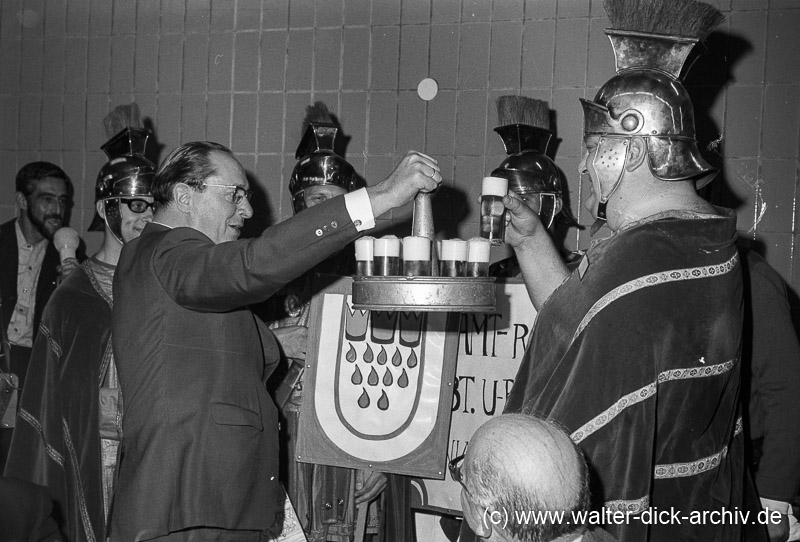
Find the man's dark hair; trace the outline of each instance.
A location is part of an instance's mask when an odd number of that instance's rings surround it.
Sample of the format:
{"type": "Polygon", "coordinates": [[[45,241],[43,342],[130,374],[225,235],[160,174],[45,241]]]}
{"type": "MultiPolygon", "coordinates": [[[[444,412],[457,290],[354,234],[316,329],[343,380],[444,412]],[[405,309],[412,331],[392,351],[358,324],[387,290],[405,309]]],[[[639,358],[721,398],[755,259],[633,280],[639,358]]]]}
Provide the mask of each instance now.
{"type": "Polygon", "coordinates": [[[41,161],[35,161],[27,164],[20,169],[16,176],[16,191],[21,193],[26,197],[31,195],[34,191],[37,182],[46,178],[55,178],[62,179],[69,190],[70,186],[70,180],[66,173],[58,166],[49,162],[41,161]]]}
{"type": "Polygon", "coordinates": [[[235,158],[230,149],[218,143],[206,141],[185,143],[172,151],[164,160],[159,167],[154,179],[152,191],[155,201],[161,204],[169,204],[173,198],[173,187],[179,183],[183,183],[202,189],[203,182],[216,172],[215,168],[211,161],[211,153],[216,152],[225,153],[235,158]]]}

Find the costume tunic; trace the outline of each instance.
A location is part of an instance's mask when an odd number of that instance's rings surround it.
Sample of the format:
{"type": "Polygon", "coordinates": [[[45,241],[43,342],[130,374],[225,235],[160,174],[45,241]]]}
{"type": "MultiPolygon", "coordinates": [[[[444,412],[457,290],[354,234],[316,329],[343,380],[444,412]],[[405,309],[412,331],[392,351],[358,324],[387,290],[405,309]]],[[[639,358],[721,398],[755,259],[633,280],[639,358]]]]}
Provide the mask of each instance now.
{"type": "Polygon", "coordinates": [[[552,293],[539,312],[531,343],[521,365],[505,412],[522,412],[552,419],[562,424],[585,452],[594,477],[593,493],[606,510],[632,513],[620,526],[607,521],[605,527],[621,541],[738,541],[739,525],[714,525],[708,518],[699,525],[689,525],[690,513],[742,509],[743,471],[741,424],[738,407],[742,313],[742,278],[735,241],[735,218],[674,211],[660,214],[622,228],[611,237],[593,244],[575,271],[552,293]],[[652,526],[634,516],[651,508],[678,511],[682,519],[652,526]]]}
{"type": "MultiPolygon", "coordinates": [[[[64,536],[71,542],[104,540],[105,522],[100,425],[100,390],[113,364],[111,345],[111,300],[101,285],[104,277],[113,273],[113,267],[92,258],[69,275],[53,294],[43,314],[38,335],[34,343],[28,373],[5,474],[48,486],[56,504],[54,515],[64,536]]],[[[114,448],[111,459],[115,462],[116,454],[114,448]]]]}

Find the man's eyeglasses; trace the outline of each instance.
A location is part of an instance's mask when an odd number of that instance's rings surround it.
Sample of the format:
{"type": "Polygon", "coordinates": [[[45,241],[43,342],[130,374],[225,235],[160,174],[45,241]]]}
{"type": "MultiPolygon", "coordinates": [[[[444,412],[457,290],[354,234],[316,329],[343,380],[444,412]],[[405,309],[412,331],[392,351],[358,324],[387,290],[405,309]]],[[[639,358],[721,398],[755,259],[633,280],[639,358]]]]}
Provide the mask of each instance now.
{"type": "Polygon", "coordinates": [[[143,199],[135,198],[120,198],[120,202],[126,204],[129,209],[134,213],[139,214],[143,213],[149,208],[153,208],[155,211],[154,203],[143,199]]]}
{"type": "Polygon", "coordinates": [[[209,183],[202,183],[206,186],[210,186],[235,189],[233,193],[229,194],[230,198],[229,199],[232,203],[237,205],[242,202],[242,200],[246,198],[248,201],[251,199],[253,192],[252,190],[248,190],[238,185],[219,184],[209,183]]]}
{"type": "Polygon", "coordinates": [[[462,454],[449,461],[448,468],[450,475],[454,481],[458,482],[470,497],[475,500],[474,496],[467,487],[463,479],[462,472],[462,468],[465,457],[465,454],[462,454]]]}

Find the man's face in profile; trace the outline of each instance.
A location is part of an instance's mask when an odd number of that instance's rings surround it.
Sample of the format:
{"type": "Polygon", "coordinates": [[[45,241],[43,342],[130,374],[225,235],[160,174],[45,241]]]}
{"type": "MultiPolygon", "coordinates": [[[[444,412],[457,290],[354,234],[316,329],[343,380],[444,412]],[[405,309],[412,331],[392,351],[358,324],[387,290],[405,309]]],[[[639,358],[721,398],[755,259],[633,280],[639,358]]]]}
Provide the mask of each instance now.
{"type": "Polygon", "coordinates": [[[223,152],[213,151],[210,156],[210,160],[216,172],[205,180],[206,186],[200,191],[195,191],[192,201],[194,207],[191,214],[192,227],[205,234],[216,244],[228,241],[233,241],[239,238],[244,221],[253,215],[253,210],[247,198],[243,197],[236,203],[237,193],[250,188],[243,168],[235,158],[223,152]]]}

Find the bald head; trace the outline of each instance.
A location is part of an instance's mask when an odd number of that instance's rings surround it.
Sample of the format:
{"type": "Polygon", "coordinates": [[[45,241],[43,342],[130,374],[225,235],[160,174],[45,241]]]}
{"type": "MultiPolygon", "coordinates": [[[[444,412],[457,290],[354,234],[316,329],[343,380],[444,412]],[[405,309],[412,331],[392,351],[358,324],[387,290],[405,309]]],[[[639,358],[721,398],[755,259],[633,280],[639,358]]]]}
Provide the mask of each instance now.
{"type": "MultiPolygon", "coordinates": [[[[588,505],[587,468],[582,454],[567,434],[550,422],[520,414],[506,414],[493,418],[480,427],[470,440],[464,463],[464,481],[470,493],[486,507],[504,508],[510,512],[517,510],[568,511],[585,509],[588,505]]],[[[575,525],[513,525],[511,521],[507,527],[508,534],[525,541],[552,540],[575,529],[575,525]]]]}

